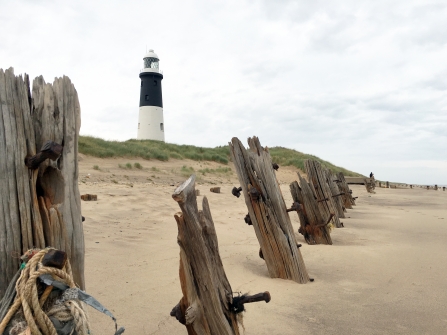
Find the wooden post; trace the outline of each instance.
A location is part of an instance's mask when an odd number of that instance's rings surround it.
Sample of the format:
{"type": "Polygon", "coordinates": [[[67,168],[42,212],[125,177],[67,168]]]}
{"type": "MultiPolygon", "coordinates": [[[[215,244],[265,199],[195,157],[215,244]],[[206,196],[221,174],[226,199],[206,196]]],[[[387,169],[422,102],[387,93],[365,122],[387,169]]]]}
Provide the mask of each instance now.
{"type": "Polygon", "coordinates": [[[339,172],[337,176],[338,180],[340,181],[339,185],[341,188],[341,192],[344,192],[344,197],[346,197],[345,203],[345,207],[349,209],[351,209],[353,204],[355,207],[355,200],[353,196],[352,198],[352,190],[350,189],[342,172],[339,172]],[[348,205],[351,204],[351,206],[348,205]]]}
{"type": "Polygon", "coordinates": [[[368,193],[375,193],[375,181],[374,177],[370,178],[365,178],[364,181],[365,186],[368,193]]]}
{"type": "Polygon", "coordinates": [[[296,180],[290,184],[290,189],[295,206],[293,206],[298,214],[300,221],[300,229],[298,230],[304,237],[307,243],[311,245],[316,244],[333,244],[330,235],[330,230],[327,225],[330,217],[326,218],[322,217],[316,201],[311,187],[303,177],[298,173],[300,186],[296,180]]]}
{"type": "MultiPolygon", "coordinates": [[[[216,233],[207,198],[203,197],[202,206],[203,210],[199,212],[195,190],[195,176],[193,175],[175,190],[172,196],[181,208],[182,214],[175,216],[178,227],[178,235],[177,240],[180,247],[180,280],[183,296],[179,303],[171,310],[171,316],[175,316],[179,322],[185,325],[189,335],[240,335],[236,314],[242,308],[236,308],[232,289],[225,273],[219,253],[216,233]]],[[[264,300],[268,302],[271,296],[267,293],[246,298],[242,303],[264,300]]]]}
{"type": "Polygon", "coordinates": [[[78,186],[78,167],[77,156],[78,136],[80,125],[80,108],[76,90],[68,77],[56,78],[53,84],[46,84],[41,76],[33,80],[32,97],[28,75],[16,77],[12,68],[5,71],[0,69],[0,188],[0,239],[3,249],[0,255],[0,297],[2,297],[7,286],[20,266],[18,256],[34,247],[41,248],[51,246],[66,252],[71,261],[75,283],[84,289],[84,240],[80,208],[80,196],[78,186]]]}
{"type": "Polygon", "coordinates": [[[325,176],[326,176],[326,180],[330,190],[331,191],[332,203],[334,207],[337,212],[339,218],[345,218],[345,214],[344,214],[346,211],[344,206],[343,205],[342,197],[345,193],[341,191],[340,190],[335,181],[334,182],[335,177],[331,170],[322,167],[322,170],[325,176]]]}
{"type": "Polygon", "coordinates": [[[389,188],[389,182],[387,180],[386,184],[386,188],[389,188]]]}
{"type": "Polygon", "coordinates": [[[436,185],[434,186],[434,190],[438,191],[436,190],[438,190],[438,186],[436,185]]]}
{"type": "Polygon", "coordinates": [[[260,245],[270,276],[274,278],[290,279],[300,283],[305,283],[309,281],[309,277],[300,251],[297,247],[294,231],[287,210],[275,173],[270,155],[267,148],[262,147],[257,137],[247,139],[250,149],[246,150],[238,138],[233,138],[229,145],[231,154],[249,213],[250,218],[260,245]]]}
{"type": "Polygon", "coordinates": [[[445,191],[446,187],[443,187],[443,191],[445,191]]]}
{"type": "Polygon", "coordinates": [[[337,209],[333,199],[331,191],[327,182],[327,179],[323,170],[319,162],[312,160],[305,160],[305,168],[310,184],[314,187],[316,199],[319,204],[319,207],[323,217],[328,217],[332,214],[334,214],[332,220],[336,228],[341,228],[343,226],[339,218],[337,209]]]}

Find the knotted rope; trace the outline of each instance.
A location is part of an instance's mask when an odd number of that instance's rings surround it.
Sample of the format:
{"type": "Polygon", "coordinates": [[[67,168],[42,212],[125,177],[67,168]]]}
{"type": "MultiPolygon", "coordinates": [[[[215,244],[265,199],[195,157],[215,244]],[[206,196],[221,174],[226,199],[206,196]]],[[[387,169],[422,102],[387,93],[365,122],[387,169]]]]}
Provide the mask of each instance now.
{"type": "Polygon", "coordinates": [[[26,265],[22,270],[21,274],[16,283],[16,290],[17,294],[15,299],[4,318],[0,324],[0,334],[2,334],[11,320],[18,311],[22,310],[27,326],[24,330],[22,321],[15,325],[16,330],[14,333],[20,335],[30,334],[35,335],[57,335],[56,329],[50,318],[51,317],[63,322],[74,320],[75,328],[78,335],[85,335],[89,334],[89,327],[87,316],[81,303],[75,300],[64,299],[64,294],[50,309],[46,314],[42,309],[42,307],[53,289],[51,285],[47,287],[39,299],[38,295],[37,280],[40,275],[51,275],[53,279],[65,284],[71,288],[77,288],[72,278],[72,271],[69,261],[67,260],[62,270],[52,267],[43,266],[41,262],[45,254],[53,248],[47,248],[39,251],[35,249],[28,251],[24,256],[27,260],[26,265]]]}

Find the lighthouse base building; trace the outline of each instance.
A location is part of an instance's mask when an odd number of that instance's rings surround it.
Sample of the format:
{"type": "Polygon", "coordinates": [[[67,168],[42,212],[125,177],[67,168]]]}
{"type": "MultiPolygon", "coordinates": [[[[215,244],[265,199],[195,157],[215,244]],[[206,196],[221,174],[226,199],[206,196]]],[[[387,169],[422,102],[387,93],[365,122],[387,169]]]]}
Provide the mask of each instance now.
{"type": "Polygon", "coordinates": [[[144,61],[144,69],[140,71],[140,76],[141,81],[138,128],[137,139],[147,139],[152,140],[165,141],[163,113],[162,90],[161,84],[163,77],[159,70],[159,59],[152,49],[150,50],[143,59],[144,61]]]}

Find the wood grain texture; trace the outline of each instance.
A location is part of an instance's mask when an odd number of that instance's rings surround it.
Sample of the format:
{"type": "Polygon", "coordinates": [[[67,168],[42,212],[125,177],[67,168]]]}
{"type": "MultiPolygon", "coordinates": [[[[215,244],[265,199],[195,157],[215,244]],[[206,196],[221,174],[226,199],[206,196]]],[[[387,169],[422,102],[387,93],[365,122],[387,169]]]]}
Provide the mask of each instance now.
{"type": "Polygon", "coordinates": [[[0,203],[0,297],[2,297],[8,284],[19,267],[19,256],[32,247],[42,248],[51,246],[60,248],[66,252],[72,264],[75,282],[84,289],[84,240],[81,217],[78,184],[77,146],[80,123],[80,108],[76,90],[68,77],[56,78],[53,84],[47,84],[41,76],[33,80],[32,97],[28,75],[16,76],[11,68],[5,71],[0,69],[0,185],[1,190],[0,203]],[[34,156],[49,139],[64,146],[61,157],[55,160],[47,159],[35,170],[29,170],[25,164],[25,158],[34,156]]]}
{"type": "Polygon", "coordinates": [[[234,164],[253,226],[263,254],[270,276],[274,278],[290,279],[300,283],[305,283],[310,280],[301,253],[298,248],[289,215],[272,165],[272,161],[267,148],[262,147],[257,137],[248,138],[249,150],[246,150],[238,138],[233,138],[229,145],[232,160],[234,164]]]}
{"type": "Polygon", "coordinates": [[[305,160],[305,169],[310,183],[313,187],[320,210],[323,217],[329,217],[329,215],[334,214],[332,221],[336,228],[341,228],[342,224],[339,219],[338,212],[333,201],[332,193],[327,182],[327,178],[325,173],[318,161],[310,160],[305,160]]]}
{"type": "Polygon", "coordinates": [[[345,208],[350,209],[352,209],[352,206],[355,205],[355,200],[352,196],[352,192],[348,185],[342,172],[337,173],[337,184],[341,193],[343,193],[343,201],[345,208]]]}
{"type": "Polygon", "coordinates": [[[316,244],[332,244],[332,240],[330,236],[330,230],[327,225],[328,217],[323,217],[319,208],[313,192],[311,186],[298,172],[299,185],[297,181],[290,183],[290,188],[293,200],[301,205],[301,208],[297,211],[300,221],[300,227],[299,231],[304,237],[307,243],[311,245],[316,244]]]}
{"type": "Polygon", "coordinates": [[[173,198],[179,205],[182,213],[175,216],[178,228],[178,236],[177,240],[180,247],[180,271],[179,275],[183,296],[178,305],[177,317],[186,327],[189,335],[240,335],[236,315],[229,310],[233,298],[230,284],[225,273],[219,253],[218,242],[207,198],[203,196],[202,211],[198,209],[197,200],[195,192],[195,176],[193,175],[174,191],[173,198]]]}
{"type": "Polygon", "coordinates": [[[323,168],[323,171],[326,177],[326,180],[332,195],[332,203],[337,212],[339,218],[345,218],[345,211],[346,211],[343,205],[342,198],[341,199],[343,191],[341,193],[335,181],[335,177],[332,171],[326,168],[323,168]]]}

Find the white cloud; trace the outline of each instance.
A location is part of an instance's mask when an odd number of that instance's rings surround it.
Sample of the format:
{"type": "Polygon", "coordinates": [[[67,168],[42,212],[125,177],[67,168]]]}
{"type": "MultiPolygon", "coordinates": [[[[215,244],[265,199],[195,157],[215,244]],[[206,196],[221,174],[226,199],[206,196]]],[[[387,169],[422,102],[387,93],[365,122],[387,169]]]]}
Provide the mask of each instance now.
{"type": "Polygon", "coordinates": [[[163,91],[166,139],[171,142],[210,146],[226,144],[234,135],[242,139],[254,135],[259,136],[263,145],[279,145],[314,154],[350,169],[366,174],[372,169],[378,178],[419,183],[447,184],[446,176],[438,165],[419,165],[421,161],[443,162],[447,148],[446,132],[447,116],[447,7],[444,1],[272,1],[112,1],[106,2],[78,1],[69,3],[53,0],[8,2],[1,0],[0,68],[15,67],[16,73],[28,72],[32,77],[42,74],[47,81],[64,74],[70,77],[78,90],[82,111],[82,133],[112,139],[124,140],[136,136],[140,85],[138,76],[146,46],[155,49],[161,59],[160,66],[164,72],[163,91]],[[426,169],[423,174],[416,173],[422,168],[426,169]],[[408,169],[398,165],[408,163],[408,169]],[[391,162],[384,168],[382,162],[391,162]]]}

